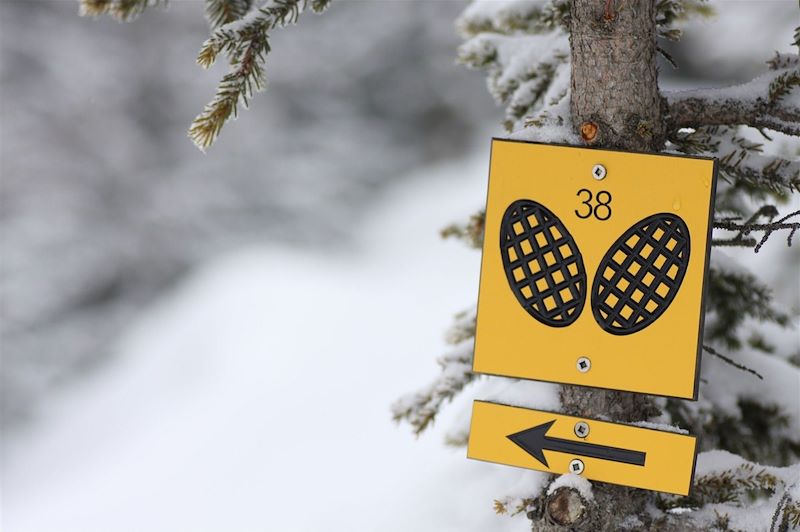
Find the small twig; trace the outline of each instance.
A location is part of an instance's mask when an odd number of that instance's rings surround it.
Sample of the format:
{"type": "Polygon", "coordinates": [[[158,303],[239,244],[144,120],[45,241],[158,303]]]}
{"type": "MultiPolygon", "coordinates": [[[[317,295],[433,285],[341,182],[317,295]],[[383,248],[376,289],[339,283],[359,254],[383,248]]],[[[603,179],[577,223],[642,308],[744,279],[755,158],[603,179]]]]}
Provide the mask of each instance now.
{"type": "Polygon", "coordinates": [[[748,372],[763,380],[763,376],[756,371],[735,361],[730,358],[726,356],[721,354],[711,347],[706,345],[702,345],[703,350],[712,355],[717,357],[732,366],[740,370],[748,372]]]}
{"type": "Polygon", "coordinates": [[[720,247],[743,247],[752,248],[757,245],[757,241],[753,238],[736,238],[734,239],[712,239],[711,246],[720,247]]]}
{"type": "Polygon", "coordinates": [[[658,45],[655,50],[671,65],[674,70],[679,68],[677,63],[670,53],[658,45]]]}
{"type": "Polygon", "coordinates": [[[791,247],[793,235],[800,229],[800,222],[787,222],[791,217],[800,216],[800,210],[791,213],[773,222],[774,217],[778,214],[774,206],[768,205],[758,210],[750,219],[743,223],[738,223],[730,219],[714,220],[713,228],[739,232],[733,239],[712,241],[712,245],[723,246],[739,246],[754,247],[754,252],[758,253],[761,248],[775,231],[782,230],[788,230],[787,245],[791,247]],[[760,241],[756,243],[754,238],[744,238],[754,231],[763,231],[764,233],[760,241]],[[769,223],[753,223],[760,217],[765,217],[769,219],[769,223]]]}

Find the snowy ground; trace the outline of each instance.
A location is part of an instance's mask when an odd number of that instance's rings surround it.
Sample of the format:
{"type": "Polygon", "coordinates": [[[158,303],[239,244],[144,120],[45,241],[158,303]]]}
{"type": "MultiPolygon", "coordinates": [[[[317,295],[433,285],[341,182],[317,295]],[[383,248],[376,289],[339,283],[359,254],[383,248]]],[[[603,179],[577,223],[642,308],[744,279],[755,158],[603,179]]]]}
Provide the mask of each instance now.
{"type": "Polygon", "coordinates": [[[470,305],[477,288],[479,254],[456,242],[442,242],[436,230],[475,211],[484,193],[489,141],[472,160],[423,172],[388,193],[360,229],[357,247],[337,256],[277,248],[248,249],[205,266],[148,312],[120,343],[120,357],[50,407],[37,425],[7,442],[3,457],[4,487],[3,530],[8,532],[235,531],[474,530],[525,530],[525,519],[498,518],[492,511],[492,500],[530,477],[515,470],[466,460],[464,450],[442,446],[443,422],[416,442],[407,426],[394,426],[387,408],[394,399],[436,376],[435,356],[445,349],[442,334],[454,312],[470,305]]]}
{"type": "MultiPolygon", "coordinates": [[[[533,490],[542,477],[536,473],[466,460],[464,450],[443,446],[443,429],[460,425],[472,392],[460,398],[431,431],[415,441],[408,427],[391,422],[388,406],[398,397],[430,381],[438,372],[434,358],[449,349],[441,338],[454,313],[470,306],[477,289],[479,254],[458,242],[440,240],[436,230],[477,210],[484,196],[488,158],[488,135],[467,161],[424,169],[387,191],[356,232],[355,244],[338,254],[274,247],[245,249],[204,266],[142,316],[119,343],[119,357],[78,386],[63,389],[34,425],[7,435],[2,455],[4,532],[363,531],[444,531],[527,530],[526,519],[495,516],[491,501],[519,491],[533,490]]],[[[751,264],[783,263],[792,252],[777,238],[758,256],[744,250],[730,253],[751,264]]],[[[484,383],[475,392],[487,399],[495,385],[507,389],[508,378],[484,383]]],[[[546,384],[532,383],[527,395],[547,394],[546,384]]],[[[790,308],[795,301],[791,290],[777,295],[790,308]]]]}
{"type": "MultiPolygon", "coordinates": [[[[482,204],[486,180],[488,138],[484,137],[471,161],[425,170],[387,191],[362,227],[351,228],[358,237],[336,256],[327,248],[318,252],[276,247],[248,248],[203,265],[132,324],[107,364],[73,384],[53,391],[36,423],[4,436],[2,455],[2,531],[7,532],[56,532],[445,531],[527,530],[526,520],[494,516],[491,500],[536,485],[538,474],[466,460],[464,450],[444,447],[443,432],[470,401],[461,397],[431,432],[416,440],[407,427],[392,424],[388,406],[398,397],[427,383],[439,372],[434,358],[450,349],[441,338],[454,313],[471,306],[476,295],[479,255],[459,243],[439,240],[437,230],[452,221],[463,221],[482,204]]],[[[786,250],[784,236],[776,236],[761,253],[728,251],[762,273],[798,254],[786,250]]],[[[776,297],[787,307],[797,309],[798,279],[789,268],[776,297]]],[[[712,36],[749,34],[742,31],[696,32],[697,49],[710,50],[712,36]]],[[[771,46],[752,46],[755,63],[770,55],[771,46]]],[[[194,187],[198,178],[195,167],[184,169],[183,182],[194,187]]],[[[746,51],[719,44],[726,57],[740,58],[746,51]]],[[[327,221],[306,218],[305,234],[327,221]]],[[[74,182],[55,172],[53,177],[75,189],[74,182]]],[[[721,16],[733,18],[735,9],[726,7],[721,16]]],[[[719,367],[719,361],[704,359],[707,368],[719,367]]],[[[100,248],[102,265],[109,257],[105,248],[100,248]]],[[[781,212],[796,209],[797,198],[781,212]]],[[[484,385],[479,396],[490,398],[484,385]]],[[[508,379],[494,381],[501,388],[508,379]]]]}

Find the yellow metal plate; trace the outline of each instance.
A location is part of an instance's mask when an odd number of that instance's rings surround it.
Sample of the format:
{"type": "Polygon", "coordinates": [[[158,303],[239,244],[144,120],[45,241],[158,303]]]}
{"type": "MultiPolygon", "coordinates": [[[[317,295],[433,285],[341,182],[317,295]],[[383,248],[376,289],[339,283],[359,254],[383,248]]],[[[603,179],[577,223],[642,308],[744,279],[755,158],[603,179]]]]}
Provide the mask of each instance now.
{"type": "Polygon", "coordinates": [[[589,479],[645,489],[688,496],[693,477],[696,457],[696,437],[682,434],[588,419],[479,401],[474,401],[468,448],[468,458],[559,474],[567,473],[574,467],[582,470],[579,474],[589,479]],[[575,428],[578,422],[586,423],[588,432],[585,438],[576,437],[575,428]]]}
{"type": "Polygon", "coordinates": [[[495,139],[492,148],[473,371],[481,373],[696,399],[703,318],[703,299],[710,240],[710,224],[717,169],[713,159],[632,153],[530,143],[495,139]],[[589,361],[579,368],[583,356],[589,361]]]}

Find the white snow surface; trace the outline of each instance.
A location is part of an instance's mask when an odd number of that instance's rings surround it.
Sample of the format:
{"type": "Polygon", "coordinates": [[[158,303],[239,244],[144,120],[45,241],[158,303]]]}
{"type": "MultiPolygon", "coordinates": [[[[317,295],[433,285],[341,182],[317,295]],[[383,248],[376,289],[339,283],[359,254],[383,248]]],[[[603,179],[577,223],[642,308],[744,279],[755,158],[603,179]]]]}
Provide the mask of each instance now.
{"type": "Polygon", "coordinates": [[[550,3],[546,0],[473,0],[464,10],[457,20],[456,27],[461,32],[466,34],[465,30],[470,24],[479,27],[489,25],[495,28],[511,29],[511,21],[515,19],[523,19],[538,11],[542,11],[550,3]]]}
{"type": "Polygon", "coordinates": [[[719,101],[734,100],[752,104],[759,100],[766,100],[770,85],[775,78],[796,68],[788,68],[768,72],[759,76],[748,82],[720,88],[702,88],[672,91],[665,91],[664,95],[670,104],[692,98],[711,101],[719,101]]]}
{"type": "MultiPolygon", "coordinates": [[[[800,483],[800,463],[785,467],[754,465],[753,472],[763,471],[775,476],[778,480],[776,491],[772,496],[756,500],[749,504],[744,505],[724,504],[708,504],[698,511],[689,510],[685,513],[692,513],[696,522],[710,526],[717,518],[718,514],[727,515],[730,519],[730,528],[737,530],[745,530],[749,532],[767,532],[780,500],[787,493],[792,497],[796,496],[798,483],[800,483]]],[[[716,450],[698,454],[696,470],[696,477],[734,470],[748,462],[742,458],[726,451],[716,450]]]]}
{"type": "MultiPolygon", "coordinates": [[[[721,450],[712,450],[698,454],[695,472],[695,477],[698,478],[706,475],[717,474],[727,471],[733,470],[749,462],[743,458],[727,451],[721,450]]],[[[757,471],[762,469],[780,479],[787,487],[792,486],[800,480],[800,462],[786,467],[780,467],[756,464],[755,467],[757,471]]]]}
{"type": "Polygon", "coordinates": [[[681,434],[689,434],[689,431],[673,425],[665,423],[659,423],[647,421],[640,421],[636,422],[630,423],[631,425],[645,428],[676,433],[681,434]]]}
{"type": "Polygon", "coordinates": [[[440,240],[437,229],[474,212],[485,192],[489,142],[476,146],[474,160],[425,171],[389,192],[360,227],[359,245],[335,255],[274,248],[248,249],[208,264],[142,316],[119,345],[120,355],[80,387],[71,389],[32,426],[7,438],[3,451],[3,531],[12,532],[240,531],[445,531],[526,530],[527,519],[494,515],[493,499],[533,492],[542,484],[542,474],[465,459],[465,449],[442,446],[444,431],[454,414],[450,409],[432,431],[415,440],[408,425],[395,426],[388,407],[398,397],[437,375],[436,355],[447,350],[442,335],[455,312],[473,303],[470,294],[477,294],[479,254],[458,242],[440,240]]]}
{"type": "Polygon", "coordinates": [[[548,488],[547,493],[549,495],[553,493],[559,488],[564,487],[576,490],[586,501],[590,501],[594,500],[594,497],[591,483],[584,477],[572,473],[568,473],[560,476],[552,482],[548,488]]]}

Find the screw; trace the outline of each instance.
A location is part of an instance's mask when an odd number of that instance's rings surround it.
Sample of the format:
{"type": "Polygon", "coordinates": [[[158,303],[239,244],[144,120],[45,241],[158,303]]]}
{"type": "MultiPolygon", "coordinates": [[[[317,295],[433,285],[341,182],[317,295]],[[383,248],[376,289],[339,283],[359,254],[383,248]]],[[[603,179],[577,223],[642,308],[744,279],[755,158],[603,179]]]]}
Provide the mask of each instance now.
{"type": "Polygon", "coordinates": [[[589,425],[585,422],[582,421],[575,424],[574,431],[577,436],[581,438],[586,438],[589,433],[589,425]]]}
{"type": "Polygon", "coordinates": [[[580,357],[577,361],[576,366],[579,372],[584,373],[588,372],[591,367],[591,362],[589,358],[585,357],[580,357]]]}
{"type": "Polygon", "coordinates": [[[569,464],[569,473],[580,474],[584,471],[585,466],[583,462],[579,459],[572,459],[569,464]]]}
{"type": "Polygon", "coordinates": [[[603,180],[606,176],[607,172],[605,167],[600,164],[595,164],[592,169],[592,173],[593,177],[597,180],[603,180]]]}

